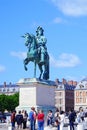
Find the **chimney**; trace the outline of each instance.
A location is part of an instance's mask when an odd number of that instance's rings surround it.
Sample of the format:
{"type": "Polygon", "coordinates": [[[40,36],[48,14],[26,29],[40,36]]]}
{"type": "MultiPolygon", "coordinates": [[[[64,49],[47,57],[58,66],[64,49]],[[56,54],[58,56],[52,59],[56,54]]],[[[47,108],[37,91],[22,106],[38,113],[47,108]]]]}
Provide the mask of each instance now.
{"type": "Polygon", "coordinates": [[[58,87],[59,79],[56,79],[55,82],[58,87]]]}
{"type": "Polygon", "coordinates": [[[73,81],[73,85],[76,86],[77,86],[77,81],[73,81]]]}
{"type": "Polygon", "coordinates": [[[6,82],[4,82],[4,87],[6,87],[6,82]]]}
{"type": "Polygon", "coordinates": [[[10,82],[9,85],[10,86],[13,84],[10,82]]]}
{"type": "Polygon", "coordinates": [[[62,80],[62,84],[66,84],[66,82],[67,84],[66,79],[63,78],[62,80]]]}
{"type": "Polygon", "coordinates": [[[69,85],[73,85],[73,80],[71,80],[69,81],[68,82],[69,85]]]}

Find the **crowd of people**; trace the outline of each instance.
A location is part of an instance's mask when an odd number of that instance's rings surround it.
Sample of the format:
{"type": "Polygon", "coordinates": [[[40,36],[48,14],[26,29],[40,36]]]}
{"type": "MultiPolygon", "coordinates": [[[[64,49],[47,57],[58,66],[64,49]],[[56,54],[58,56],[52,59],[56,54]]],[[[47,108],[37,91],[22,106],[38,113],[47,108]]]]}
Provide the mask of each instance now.
{"type": "Polygon", "coordinates": [[[70,128],[70,130],[75,130],[74,125],[75,127],[75,123],[78,123],[76,124],[83,122],[85,117],[86,119],[87,117],[87,111],[83,111],[83,110],[81,107],[77,112],[71,109],[68,113],[63,112],[65,111],[60,111],[57,109],[56,108],[55,112],[51,110],[48,110],[47,114],[44,113],[43,110],[39,109],[37,112],[35,109],[35,107],[31,107],[31,109],[29,113],[28,114],[26,110],[19,111],[17,114],[16,111],[13,111],[11,115],[11,118],[12,130],[19,129],[26,129],[27,127],[31,130],[44,130],[44,128],[45,126],[50,127],[56,127],[57,129],[58,130],[63,130],[65,121],[66,114],[67,116],[69,121],[68,123],[70,124],[68,124],[70,128]],[[15,129],[15,122],[16,124],[17,127],[15,129]],[[27,122],[29,122],[29,126],[28,127],[27,122]]]}
{"type": "Polygon", "coordinates": [[[16,111],[13,111],[11,115],[11,120],[12,130],[18,129],[22,129],[20,128],[25,129],[27,128],[27,121],[29,121],[30,125],[28,126],[30,129],[31,130],[36,130],[36,119],[38,123],[38,130],[44,130],[44,123],[45,113],[44,115],[43,110],[40,109],[40,111],[39,109],[37,113],[34,107],[31,107],[31,111],[28,113],[24,110],[18,112],[18,113],[17,115],[16,111]],[[15,129],[15,124],[17,124],[17,126],[15,129]]]}

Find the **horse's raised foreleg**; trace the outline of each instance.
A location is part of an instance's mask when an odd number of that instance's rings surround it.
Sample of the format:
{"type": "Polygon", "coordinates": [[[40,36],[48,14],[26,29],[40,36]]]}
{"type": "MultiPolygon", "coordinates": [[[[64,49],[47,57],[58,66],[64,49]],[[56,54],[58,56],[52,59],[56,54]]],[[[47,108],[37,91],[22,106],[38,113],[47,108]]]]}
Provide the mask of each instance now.
{"type": "Polygon", "coordinates": [[[29,61],[27,57],[24,61],[24,69],[27,71],[28,70],[26,66],[27,65],[29,61]]]}

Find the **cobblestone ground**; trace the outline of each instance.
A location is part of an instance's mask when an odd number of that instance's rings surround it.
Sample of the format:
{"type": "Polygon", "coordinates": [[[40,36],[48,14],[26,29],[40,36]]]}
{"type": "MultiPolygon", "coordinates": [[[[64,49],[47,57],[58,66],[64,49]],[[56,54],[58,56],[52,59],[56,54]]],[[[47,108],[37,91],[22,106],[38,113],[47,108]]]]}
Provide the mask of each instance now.
{"type": "MultiPolygon", "coordinates": [[[[75,127],[75,130],[87,130],[87,121],[82,123],[81,123],[76,126],[78,127],[75,127]],[[82,126],[83,126],[83,127],[82,128],[82,126]]],[[[12,124],[6,123],[0,123],[0,130],[11,130],[11,129],[10,125],[12,124]]],[[[54,127],[49,127],[51,128],[45,127],[44,130],[58,130],[54,127]]],[[[70,130],[66,124],[66,127],[63,127],[63,130],[70,130]]],[[[31,130],[28,128],[26,129],[24,130],[31,130]]],[[[30,125],[28,124],[27,124],[28,126],[30,125]]],[[[24,129],[19,129],[22,130],[24,129]]],[[[15,130],[17,130],[16,128],[15,130]]],[[[46,124],[45,125],[46,127],[46,124]]]]}
{"type": "MultiPolygon", "coordinates": [[[[0,130],[11,130],[11,129],[10,125],[9,125],[5,123],[0,123],[0,130]]],[[[47,128],[49,127],[45,127],[44,130],[57,130],[57,128],[53,127],[47,128]]],[[[75,127],[75,130],[87,130],[87,126],[85,129],[80,126],[81,127],[76,128],[78,127],[75,127]]],[[[71,130],[67,127],[63,127],[63,130],[71,130]]],[[[26,130],[31,130],[28,128],[25,129],[26,130]]],[[[19,130],[24,130],[23,128],[19,130]]],[[[18,129],[14,129],[17,130],[18,130],[18,129]]]]}
{"type": "MultiPolygon", "coordinates": [[[[0,130],[11,130],[11,128],[6,124],[2,123],[1,125],[0,123],[0,130]]],[[[58,130],[54,128],[52,128],[48,129],[46,126],[44,130],[58,130]]],[[[68,127],[64,127],[64,129],[62,130],[68,130],[68,127]]],[[[25,130],[29,130],[29,128],[26,128],[25,130]]],[[[24,130],[24,129],[20,129],[20,130],[24,130]]],[[[17,130],[17,129],[16,128],[16,130],[17,130]]]]}

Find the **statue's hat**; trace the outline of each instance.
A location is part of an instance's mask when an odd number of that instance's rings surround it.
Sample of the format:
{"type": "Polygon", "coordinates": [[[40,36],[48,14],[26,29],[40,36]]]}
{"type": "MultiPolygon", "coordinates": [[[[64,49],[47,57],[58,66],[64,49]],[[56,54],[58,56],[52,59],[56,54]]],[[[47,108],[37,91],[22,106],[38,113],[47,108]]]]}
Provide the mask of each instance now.
{"type": "Polygon", "coordinates": [[[44,31],[42,27],[40,26],[39,26],[36,31],[37,32],[39,31],[37,30],[41,30],[44,31]]]}

